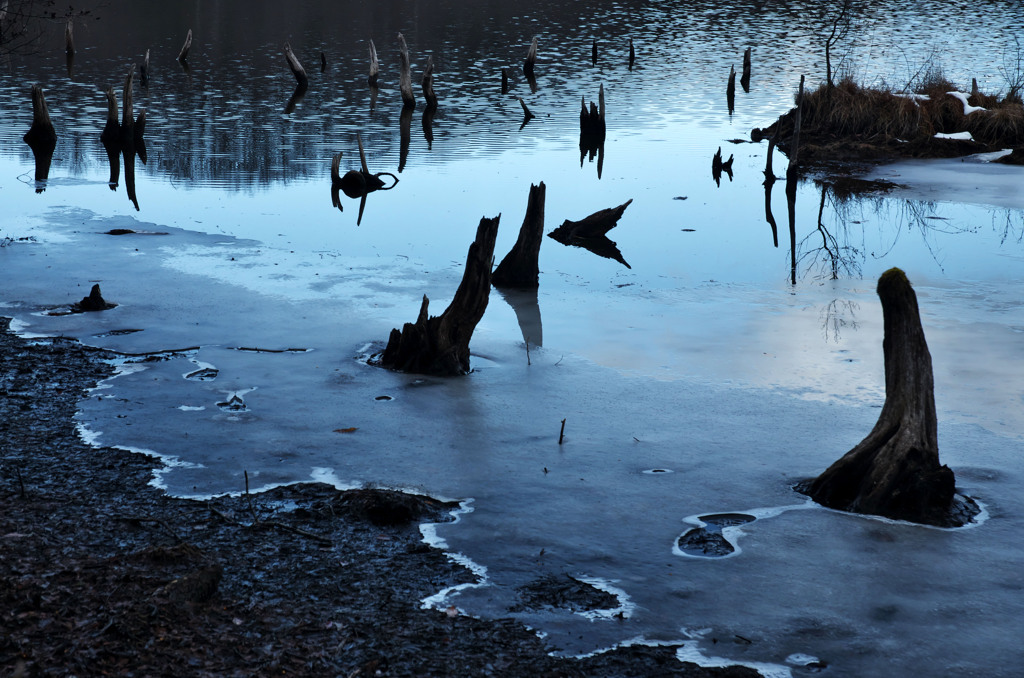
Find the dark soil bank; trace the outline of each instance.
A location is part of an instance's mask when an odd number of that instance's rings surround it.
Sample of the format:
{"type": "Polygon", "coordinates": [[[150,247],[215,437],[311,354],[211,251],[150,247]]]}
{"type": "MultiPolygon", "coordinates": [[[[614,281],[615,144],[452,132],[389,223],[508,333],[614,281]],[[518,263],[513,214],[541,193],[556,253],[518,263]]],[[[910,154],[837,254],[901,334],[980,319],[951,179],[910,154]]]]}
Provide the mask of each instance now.
{"type": "MultiPolygon", "coordinates": [[[[473,579],[471,574],[422,541],[417,522],[445,519],[450,508],[432,499],[371,490],[340,492],[326,485],[299,485],[254,496],[227,497],[201,502],[171,498],[148,484],[158,460],[114,449],[93,449],[80,441],[72,418],[83,391],[111,373],[102,352],[62,339],[26,342],[7,333],[8,320],[0,318],[0,676],[76,675],[217,676],[287,675],[332,676],[757,676],[747,668],[705,669],[676,661],[673,648],[627,648],[582,660],[554,658],[542,640],[512,619],[487,621],[421,608],[420,600],[444,587],[473,579]]],[[[524,601],[529,605],[547,605],[541,583],[524,601]]],[[[560,584],[553,599],[561,604],[566,587],[560,584]]]]}

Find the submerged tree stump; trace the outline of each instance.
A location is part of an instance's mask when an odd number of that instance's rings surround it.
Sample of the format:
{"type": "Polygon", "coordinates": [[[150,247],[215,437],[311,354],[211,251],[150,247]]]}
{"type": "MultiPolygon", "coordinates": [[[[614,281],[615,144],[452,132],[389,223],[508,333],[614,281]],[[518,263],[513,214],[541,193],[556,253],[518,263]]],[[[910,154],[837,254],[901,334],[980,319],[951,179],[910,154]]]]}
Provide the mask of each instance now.
{"type": "Polygon", "coordinates": [[[187,61],[193,38],[192,31],[193,30],[189,29],[186,36],[184,43],[177,57],[177,61],[184,63],[187,61]]]}
{"type": "Polygon", "coordinates": [[[436,110],[438,103],[437,97],[434,91],[433,85],[434,77],[434,67],[432,55],[428,57],[427,65],[421,80],[422,89],[426,101],[427,109],[431,111],[436,110]]]}
{"type": "MultiPolygon", "coordinates": [[[[30,129],[23,137],[24,142],[29,145],[33,153],[35,162],[35,182],[46,182],[52,161],[53,154],[56,146],[57,136],[49,114],[42,88],[38,85],[33,85],[31,92],[33,111],[33,119],[30,129]]],[[[41,187],[36,190],[41,191],[41,187]]]]}
{"type": "Polygon", "coordinates": [[[867,437],[815,479],[797,488],[819,503],[836,509],[946,527],[965,524],[977,510],[972,501],[964,498],[966,505],[956,499],[954,473],[939,462],[932,365],[920,318],[916,295],[903,271],[894,267],[880,277],[877,287],[883,310],[886,399],[877,423],[867,437]]]}
{"type": "Polygon", "coordinates": [[[537,58],[538,40],[536,36],[533,36],[530,47],[529,47],[527,56],[524,61],[523,70],[525,75],[529,78],[535,77],[535,66],[537,58]]]}
{"type": "Polygon", "coordinates": [[[464,276],[450,305],[440,316],[428,317],[428,298],[424,295],[416,323],[406,323],[401,330],[393,329],[379,363],[383,367],[408,372],[446,376],[465,374],[470,371],[469,341],[487,306],[491,284],[491,271],[493,264],[493,252],[500,216],[492,219],[482,218],[478,227],[475,239],[469,248],[464,276]]]}
{"type": "Polygon", "coordinates": [[[379,64],[376,50],[372,39],[371,39],[368,46],[369,52],[369,61],[370,59],[369,73],[367,81],[371,87],[376,87],[379,79],[379,64]]]}
{"type": "Polygon", "coordinates": [[[289,68],[296,79],[298,86],[304,89],[308,87],[308,76],[304,68],[301,63],[295,55],[289,43],[286,42],[284,46],[284,52],[289,68]]]}
{"type": "Polygon", "coordinates": [[[740,80],[742,88],[745,92],[749,92],[750,81],[751,77],[751,48],[747,47],[744,52],[742,66],[742,74],[740,80]]]}
{"type": "Polygon", "coordinates": [[[91,289],[90,294],[80,301],[73,304],[71,310],[73,313],[94,312],[108,310],[117,306],[117,304],[111,303],[105,300],[101,293],[99,284],[94,284],[91,289]]]}
{"type": "Polygon", "coordinates": [[[531,289],[539,287],[539,252],[544,233],[544,211],[546,192],[546,185],[542,182],[537,185],[531,185],[530,189],[526,214],[516,243],[493,272],[492,282],[495,287],[531,289]]]}
{"type": "Polygon", "coordinates": [[[414,108],[416,102],[412,87],[410,57],[407,45],[403,34],[399,33],[397,37],[400,49],[400,71],[399,84],[404,108],[414,108]]]}

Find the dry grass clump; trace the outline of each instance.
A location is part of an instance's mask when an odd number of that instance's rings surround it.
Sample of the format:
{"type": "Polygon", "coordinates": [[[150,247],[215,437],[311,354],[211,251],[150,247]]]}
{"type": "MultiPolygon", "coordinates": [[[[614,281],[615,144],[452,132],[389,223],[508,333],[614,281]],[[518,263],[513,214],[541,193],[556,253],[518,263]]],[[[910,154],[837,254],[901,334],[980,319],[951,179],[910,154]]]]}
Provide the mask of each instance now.
{"type": "MultiPolygon", "coordinates": [[[[971,132],[978,150],[1024,146],[1024,106],[1014,97],[1000,97],[975,93],[968,98],[971,105],[986,108],[965,115],[963,102],[949,93],[960,89],[938,74],[921,82],[915,95],[901,94],[885,89],[863,87],[847,76],[833,87],[824,84],[804,95],[802,131],[808,144],[832,144],[839,142],[848,145],[872,144],[892,150],[904,144],[904,154],[942,156],[958,151],[953,142],[935,138],[936,133],[971,132]]],[[[780,126],[780,140],[792,134],[794,109],[768,130],[756,130],[765,137],[780,126]]]]}
{"type": "Polygon", "coordinates": [[[922,122],[920,108],[914,100],[882,90],[863,88],[847,77],[831,89],[825,84],[805,95],[803,107],[803,128],[840,137],[883,137],[907,139],[917,134],[922,122]]]}

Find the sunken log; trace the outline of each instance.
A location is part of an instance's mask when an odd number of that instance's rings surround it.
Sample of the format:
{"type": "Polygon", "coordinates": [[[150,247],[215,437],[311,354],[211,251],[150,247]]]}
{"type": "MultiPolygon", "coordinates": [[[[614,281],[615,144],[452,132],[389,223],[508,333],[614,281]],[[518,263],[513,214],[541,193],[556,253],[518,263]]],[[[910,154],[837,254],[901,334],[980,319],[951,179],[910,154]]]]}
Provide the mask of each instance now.
{"type": "Polygon", "coordinates": [[[617,207],[604,209],[592,214],[580,221],[565,220],[563,224],[547,235],[561,242],[572,239],[603,236],[617,225],[625,210],[631,204],[632,198],[625,203],[617,207]]]}
{"type": "Polygon", "coordinates": [[[192,43],[192,31],[193,30],[189,29],[184,43],[181,49],[177,58],[177,61],[182,62],[186,62],[188,58],[189,51],[191,47],[192,43]]]}
{"type": "Polygon", "coordinates": [[[397,37],[400,49],[400,72],[399,83],[404,108],[411,108],[415,107],[415,98],[413,93],[411,77],[411,66],[408,48],[403,34],[399,33],[397,37]]]}
{"type": "Polygon", "coordinates": [[[89,312],[96,312],[110,309],[116,307],[117,304],[107,302],[102,296],[99,284],[94,284],[91,289],[90,294],[71,306],[72,313],[89,312]]]}
{"type": "Polygon", "coordinates": [[[379,77],[379,64],[374,43],[373,44],[372,38],[369,42],[369,56],[370,62],[369,73],[367,82],[371,87],[375,87],[377,85],[379,77]]]}
{"type": "Polygon", "coordinates": [[[527,56],[524,61],[523,70],[525,75],[529,78],[534,77],[535,71],[535,67],[537,56],[538,40],[536,36],[534,36],[529,47],[527,56]]]}
{"type": "Polygon", "coordinates": [[[543,181],[537,185],[531,185],[526,213],[516,243],[493,272],[492,282],[495,287],[504,288],[520,288],[527,289],[539,287],[539,252],[543,236],[546,187],[543,181]]]}
{"type": "Polygon", "coordinates": [[[749,47],[744,50],[742,68],[742,72],[740,80],[742,88],[745,92],[749,92],[749,88],[751,76],[751,48],[749,47]]]}
{"type": "Polygon", "coordinates": [[[903,271],[893,267],[879,278],[877,290],[882,306],[884,325],[883,343],[886,398],[877,423],[867,437],[815,479],[798,488],[817,502],[831,508],[944,527],[963,525],[978,511],[971,500],[958,501],[953,471],[939,462],[932,365],[920,318],[916,294],[903,271]]]}
{"type": "Polygon", "coordinates": [[[428,56],[428,62],[421,81],[424,96],[426,100],[427,110],[435,110],[437,107],[437,98],[433,88],[434,72],[434,66],[432,56],[428,56]]]}
{"type": "Polygon", "coordinates": [[[298,86],[304,90],[308,85],[308,76],[305,70],[295,55],[289,43],[286,42],[284,46],[284,52],[288,66],[296,79],[298,86]]]}
{"type": "Polygon", "coordinates": [[[500,216],[492,219],[482,218],[478,227],[475,239],[469,248],[464,276],[451,303],[440,316],[428,317],[428,298],[424,295],[416,323],[406,323],[402,330],[393,329],[379,363],[383,367],[400,371],[445,376],[465,374],[470,371],[469,341],[487,306],[490,289],[494,247],[500,216]]]}

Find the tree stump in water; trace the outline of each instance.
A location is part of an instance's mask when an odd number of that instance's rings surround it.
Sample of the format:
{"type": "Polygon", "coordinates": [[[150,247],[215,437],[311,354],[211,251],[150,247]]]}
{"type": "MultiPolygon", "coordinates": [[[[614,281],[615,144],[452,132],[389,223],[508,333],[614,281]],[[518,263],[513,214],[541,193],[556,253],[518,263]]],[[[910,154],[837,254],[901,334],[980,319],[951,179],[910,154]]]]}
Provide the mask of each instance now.
{"type": "Polygon", "coordinates": [[[106,301],[102,296],[99,284],[94,284],[91,289],[90,294],[78,302],[72,305],[72,312],[76,313],[87,312],[96,312],[106,310],[113,308],[117,305],[106,301]]]}
{"type": "Polygon", "coordinates": [[[397,37],[400,49],[400,71],[399,84],[404,108],[415,108],[415,101],[411,81],[411,65],[409,51],[403,34],[399,33],[397,37]]]}
{"type": "Polygon", "coordinates": [[[530,47],[529,47],[527,56],[524,61],[523,70],[525,75],[529,78],[535,76],[535,66],[537,58],[538,40],[536,36],[533,36],[530,47]]]}
{"type": "MultiPolygon", "coordinates": [[[[49,114],[42,88],[37,85],[33,85],[31,92],[33,108],[33,121],[29,131],[23,137],[24,142],[29,145],[33,153],[35,161],[35,182],[47,182],[50,167],[57,140],[57,136],[49,114]]],[[[36,191],[42,191],[39,187],[36,191]]]]}
{"type": "Polygon", "coordinates": [[[971,499],[956,497],[954,473],[939,462],[932,365],[920,319],[916,295],[903,271],[894,267],[880,277],[877,289],[883,308],[886,397],[878,422],[866,438],[814,480],[797,487],[819,503],[831,508],[945,527],[964,525],[978,510],[971,499]]]}
{"type": "Polygon", "coordinates": [[[543,236],[546,187],[542,181],[539,185],[531,185],[526,213],[517,241],[513,247],[493,272],[492,282],[495,287],[518,288],[539,288],[539,252],[543,236]]]}
{"type": "Polygon", "coordinates": [[[424,295],[416,323],[406,323],[402,330],[393,329],[379,363],[382,367],[407,372],[445,376],[465,374],[470,371],[469,342],[476,325],[482,317],[487,306],[491,283],[491,271],[493,264],[493,252],[500,216],[492,219],[482,218],[478,227],[475,240],[470,246],[464,276],[450,305],[440,316],[428,317],[428,298],[424,295]]]}

